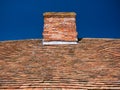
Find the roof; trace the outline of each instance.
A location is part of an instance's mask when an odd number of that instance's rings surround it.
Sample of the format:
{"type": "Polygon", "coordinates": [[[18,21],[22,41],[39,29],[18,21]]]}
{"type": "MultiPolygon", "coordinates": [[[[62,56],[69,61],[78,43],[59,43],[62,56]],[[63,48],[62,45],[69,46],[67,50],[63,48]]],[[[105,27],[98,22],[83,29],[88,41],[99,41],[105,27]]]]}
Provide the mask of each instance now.
{"type": "Polygon", "coordinates": [[[83,39],[79,41],[77,45],[53,45],[43,46],[42,44],[42,40],[32,40],[12,41],[0,42],[0,88],[1,90],[6,89],[12,89],[10,90],[17,89],[24,89],[28,88],[27,90],[31,89],[29,88],[34,88],[36,90],[35,88],[56,88],[60,90],[63,88],[68,90],[69,89],[79,89],[77,90],[84,89],[120,89],[120,39],[101,39],[83,38],[83,39]]]}

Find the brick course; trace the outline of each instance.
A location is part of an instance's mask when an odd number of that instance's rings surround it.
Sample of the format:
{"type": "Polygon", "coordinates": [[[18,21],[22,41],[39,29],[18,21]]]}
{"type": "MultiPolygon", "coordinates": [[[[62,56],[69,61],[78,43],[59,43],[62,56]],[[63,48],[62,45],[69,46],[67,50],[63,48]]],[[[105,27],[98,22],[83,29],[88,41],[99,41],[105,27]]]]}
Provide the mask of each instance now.
{"type": "Polygon", "coordinates": [[[48,13],[44,13],[44,30],[43,35],[44,41],[67,41],[71,42],[72,40],[72,42],[75,41],[76,43],[77,39],[76,24],[76,22],[75,18],[76,14],[72,12],[56,12],[58,13],[54,12],[46,12],[48,13]]]}

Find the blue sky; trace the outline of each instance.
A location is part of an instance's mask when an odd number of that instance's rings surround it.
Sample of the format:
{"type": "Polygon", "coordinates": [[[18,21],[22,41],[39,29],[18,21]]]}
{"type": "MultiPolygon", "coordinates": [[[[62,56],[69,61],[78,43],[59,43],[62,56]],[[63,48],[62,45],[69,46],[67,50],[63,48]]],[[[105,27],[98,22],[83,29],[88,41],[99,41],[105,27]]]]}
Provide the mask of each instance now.
{"type": "Polygon", "coordinates": [[[120,38],[120,0],[0,0],[0,41],[9,40],[29,39],[42,38],[43,26],[43,13],[46,12],[75,12],[77,13],[77,17],[76,17],[78,37],[81,38],[89,37],[90,38],[120,38]]]}

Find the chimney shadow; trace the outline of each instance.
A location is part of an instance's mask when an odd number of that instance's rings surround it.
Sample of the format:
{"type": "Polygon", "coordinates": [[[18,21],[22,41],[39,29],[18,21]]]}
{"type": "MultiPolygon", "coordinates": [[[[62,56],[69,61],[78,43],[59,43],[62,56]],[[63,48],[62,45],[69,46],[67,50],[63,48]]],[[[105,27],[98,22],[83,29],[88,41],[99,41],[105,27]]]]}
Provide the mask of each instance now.
{"type": "Polygon", "coordinates": [[[84,38],[78,38],[78,41],[76,42],[79,42],[84,38]]]}

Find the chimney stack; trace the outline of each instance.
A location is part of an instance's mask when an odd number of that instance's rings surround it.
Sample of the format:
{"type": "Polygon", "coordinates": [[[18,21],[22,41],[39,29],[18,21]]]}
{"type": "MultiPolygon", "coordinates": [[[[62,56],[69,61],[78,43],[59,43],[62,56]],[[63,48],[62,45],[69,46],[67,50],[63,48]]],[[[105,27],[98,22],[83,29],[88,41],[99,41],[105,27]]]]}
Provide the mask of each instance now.
{"type": "Polygon", "coordinates": [[[77,44],[77,39],[76,24],[76,13],[72,12],[47,12],[43,14],[44,16],[44,25],[43,40],[43,45],[48,45],[63,44],[77,44]]]}

